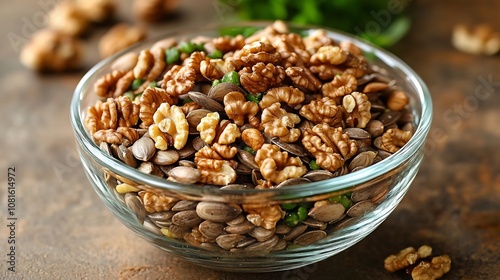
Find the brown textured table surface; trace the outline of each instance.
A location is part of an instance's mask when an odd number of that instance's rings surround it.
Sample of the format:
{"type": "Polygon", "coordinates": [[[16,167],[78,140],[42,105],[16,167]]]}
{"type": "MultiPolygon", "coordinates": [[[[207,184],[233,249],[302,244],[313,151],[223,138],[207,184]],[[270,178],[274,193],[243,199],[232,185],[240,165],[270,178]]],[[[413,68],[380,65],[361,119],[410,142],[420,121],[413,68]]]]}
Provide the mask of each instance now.
{"type": "MultiPolygon", "coordinates": [[[[90,187],[78,160],[69,121],[69,105],[73,90],[85,71],[63,74],[38,75],[22,67],[18,61],[17,46],[8,40],[8,33],[20,35],[40,27],[36,17],[45,12],[42,3],[52,2],[19,0],[1,2],[0,79],[1,88],[0,121],[0,175],[0,278],[7,279],[296,279],[399,279],[383,270],[383,258],[408,246],[431,245],[436,253],[450,254],[453,269],[442,279],[500,279],[500,72],[500,56],[487,57],[470,55],[458,52],[450,44],[451,30],[455,23],[488,23],[500,31],[499,11],[500,1],[413,1],[411,8],[413,24],[410,33],[391,50],[419,73],[431,90],[434,103],[434,119],[422,167],[404,200],[388,219],[369,236],[348,250],[317,264],[291,271],[262,274],[232,274],[198,267],[156,249],[127,229],[114,218],[90,187]],[[9,167],[16,167],[16,273],[9,272],[7,261],[9,230],[7,216],[7,172],[9,167]]],[[[182,1],[181,14],[178,18],[149,28],[151,35],[160,34],[174,27],[196,25],[220,20],[214,0],[200,1],[182,1]]],[[[106,29],[99,26],[86,40],[86,70],[97,62],[97,41],[106,29]]],[[[122,4],[118,18],[132,22],[130,5],[122,4]]]]}

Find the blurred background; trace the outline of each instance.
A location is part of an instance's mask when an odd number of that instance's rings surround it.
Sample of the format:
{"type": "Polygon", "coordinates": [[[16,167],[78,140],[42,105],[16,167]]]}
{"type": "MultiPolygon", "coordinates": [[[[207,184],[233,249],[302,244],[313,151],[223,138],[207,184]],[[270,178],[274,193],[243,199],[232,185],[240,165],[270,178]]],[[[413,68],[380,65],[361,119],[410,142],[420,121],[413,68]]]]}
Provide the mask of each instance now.
{"type": "MultiPolygon", "coordinates": [[[[474,2],[462,0],[422,1],[398,0],[371,1],[355,0],[270,0],[166,0],[74,1],[80,8],[69,7],[61,0],[1,1],[0,80],[2,100],[0,104],[0,173],[0,221],[6,222],[7,181],[6,174],[9,167],[17,167],[17,209],[18,273],[9,275],[4,258],[0,257],[0,279],[330,279],[401,279],[399,275],[391,275],[383,270],[383,258],[409,246],[431,245],[437,253],[450,254],[453,269],[442,279],[498,279],[500,271],[500,154],[497,149],[500,138],[500,85],[498,41],[500,1],[479,0],[474,2]],[[104,57],[121,47],[121,38],[129,38],[131,43],[181,29],[195,29],[223,23],[262,19],[282,19],[301,24],[313,24],[342,30],[370,41],[389,50],[412,67],[429,86],[434,101],[434,121],[426,146],[426,156],[420,172],[402,203],[380,227],[364,240],[341,254],[317,264],[293,271],[264,274],[232,274],[196,267],[184,261],[170,257],[133,234],[116,220],[100,201],[87,182],[78,158],[69,121],[69,104],[75,87],[84,74],[104,57]],[[72,46],[64,54],[71,53],[70,59],[62,59],[46,46],[47,38],[72,46]],[[49,34],[34,41],[34,33],[51,27],[66,35],[53,37],[49,34]],[[127,28],[115,29],[116,24],[126,24],[127,28]],[[118,35],[108,35],[113,28],[118,35]]],[[[5,252],[8,232],[3,226],[0,230],[0,251],[5,252]]]]}

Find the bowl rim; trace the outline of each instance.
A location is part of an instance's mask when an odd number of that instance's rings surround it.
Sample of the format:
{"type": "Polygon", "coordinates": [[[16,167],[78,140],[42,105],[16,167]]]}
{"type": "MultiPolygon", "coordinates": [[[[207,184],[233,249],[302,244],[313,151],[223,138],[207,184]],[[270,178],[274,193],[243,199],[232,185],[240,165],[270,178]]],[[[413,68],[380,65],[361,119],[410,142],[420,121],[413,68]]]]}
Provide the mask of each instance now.
{"type": "Polygon", "coordinates": [[[410,140],[398,151],[382,161],[357,171],[326,180],[272,189],[224,189],[177,183],[152,175],[145,174],[106,154],[95,144],[84,127],[82,116],[86,109],[80,107],[85,91],[94,76],[123,54],[139,48],[149,46],[159,40],[171,37],[181,38],[188,35],[192,37],[208,32],[217,32],[217,28],[240,27],[264,27],[273,23],[272,21],[243,21],[227,24],[214,24],[201,28],[180,28],[138,43],[109,57],[102,60],[90,69],[81,79],[75,89],[70,106],[70,117],[72,129],[78,144],[84,152],[90,155],[92,159],[110,171],[142,185],[146,185],[172,192],[197,196],[204,195],[218,196],[222,195],[251,196],[256,195],[270,197],[277,199],[289,199],[339,191],[349,187],[360,185],[385,174],[403,164],[423,147],[432,122],[432,101],[430,93],[426,85],[416,72],[400,59],[393,54],[359,37],[332,28],[310,25],[302,25],[286,22],[288,28],[312,32],[317,29],[324,29],[330,36],[335,35],[333,40],[350,40],[363,50],[368,50],[386,65],[401,71],[406,79],[414,88],[418,97],[415,101],[421,108],[422,112],[416,118],[416,129],[410,140]]]}

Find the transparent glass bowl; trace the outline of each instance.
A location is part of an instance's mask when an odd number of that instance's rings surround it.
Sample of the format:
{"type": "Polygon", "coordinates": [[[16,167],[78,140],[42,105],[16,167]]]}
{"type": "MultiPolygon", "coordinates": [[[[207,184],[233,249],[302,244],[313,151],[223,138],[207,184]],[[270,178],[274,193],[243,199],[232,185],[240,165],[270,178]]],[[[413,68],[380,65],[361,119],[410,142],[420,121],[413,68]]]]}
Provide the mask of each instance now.
{"type": "MultiPolygon", "coordinates": [[[[82,163],[91,185],[107,206],[123,224],[154,245],[169,253],[197,264],[214,269],[243,272],[263,272],[293,269],[323,260],[345,250],[365,237],[377,228],[397,206],[407,191],[421,164],[425,139],[430,128],[432,113],[431,99],[428,90],[422,80],[404,63],[394,56],[368,43],[361,41],[341,32],[328,31],[328,35],[337,41],[348,40],[352,41],[366,53],[371,53],[371,63],[387,69],[390,76],[408,93],[416,129],[411,139],[403,148],[384,160],[355,172],[327,180],[275,189],[258,190],[252,189],[245,190],[212,188],[174,183],[161,178],[145,174],[102,152],[89,135],[83,124],[86,108],[93,105],[97,99],[92,87],[97,79],[110,71],[110,66],[123,52],[99,63],[84,76],[76,88],[71,105],[71,121],[82,163]],[[348,216],[338,223],[327,224],[326,236],[308,245],[300,246],[289,244],[276,251],[261,248],[254,251],[236,250],[232,252],[214,249],[217,246],[204,246],[194,242],[187,242],[180,238],[171,238],[146,225],[148,218],[143,209],[133,211],[126,205],[124,196],[116,192],[117,180],[134,185],[141,189],[150,190],[189,201],[218,202],[224,204],[260,203],[273,205],[278,204],[313,202],[326,199],[340,194],[355,193],[359,200],[370,201],[375,207],[360,215],[348,216]]],[[[150,46],[159,39],[170,37],[188,38],[200,35],[217,36],[217,29],[192,32],[173,33],[137,45],[126,51],[139,51],[150,46]]],[[[317,27],[294,27],[292,31],[309,32],[317,27]]],[[[241,23],[241,26],[262,27],[270,23],[241,23]]],[[[315,230],[309,226],[308,231],[315,230]]],[[[273,242],[267,247],[272,248],[273,242]]]]}

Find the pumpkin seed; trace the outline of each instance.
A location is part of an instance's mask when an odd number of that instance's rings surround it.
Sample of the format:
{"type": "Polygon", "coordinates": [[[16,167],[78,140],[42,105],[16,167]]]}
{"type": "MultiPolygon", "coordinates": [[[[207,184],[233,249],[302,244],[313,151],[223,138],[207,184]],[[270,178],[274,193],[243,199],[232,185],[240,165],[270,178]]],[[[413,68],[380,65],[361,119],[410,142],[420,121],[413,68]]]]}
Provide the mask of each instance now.
{"type": "Polygon", "coordinates": [[[224,234],[219,236],[215,239],[217,244],[218,245],[222,248],[226,250],[229,250],[236,247],[239,242],[245,239],[245,236],[238,234],[224,234]]]}
{"type": "Polygon", "coordinates": [[[326,237],[327,235],[325,231],[321,230],[312,230],[314,231],[309,231],[301,235],[294,239],[294,244],[301,246],[305,246],[309,245],[326,237]]]}
{"type": "Polygon", "coordinates": [[[209,239],[214,239],[221,235],[225,233],[224,230],[225,225],[223,223],[219,223],[208,221],[203,221],[203,222],[199,224],[198,229],[200,233],[204,236],[209,239]]]}
{"type": "Polygon", "coordinates": [[[335,220],[337,220],[345,211],[345,209],[343,205],[339,203],[330,203],[319,206],[316,206],[311,209],[308,214],[309,216],[318,221],[325,222],[329,222],[335,220]]]}
{"type": "Polygon", "coordinates": [[[374,209],[375,209],[376,205],[372,202],[368,200],[364,200],[354,204],[347,212],[347,215],[351,217],[357,217],[361,216],[366,213],[374,209]]]}

